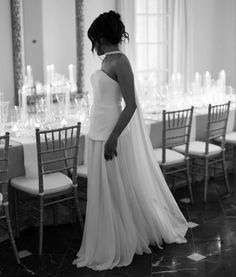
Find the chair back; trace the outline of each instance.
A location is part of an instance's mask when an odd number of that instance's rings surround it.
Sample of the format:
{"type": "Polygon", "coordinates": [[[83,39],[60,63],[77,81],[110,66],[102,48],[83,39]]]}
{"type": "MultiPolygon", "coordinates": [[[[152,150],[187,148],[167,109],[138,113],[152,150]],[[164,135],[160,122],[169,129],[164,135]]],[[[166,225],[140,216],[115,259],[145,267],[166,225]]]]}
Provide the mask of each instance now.
{"type": "Polygon", "coordinates": [[[169,111],[163,110],[162,114],[163,116],[162,123],[163,127],[162,132],[162,162],[165,163],[166,161],[166,149],[168,148],[170,149],[176,146],[183,145],[185,145],[185,157],[187,157],[188,156],[190,136],[192,123],[193,113],[194,107],[192,106],[191,108],[187,109],[173,111],[169,111]]]}
{"type": "Polygon", "coordinates": [[[205,153],[208,154],[209,148],[209,143],[212,141],[218,139],[216,138],[221,138],[221,147],[224,148],[225,144],[225,138],[228,120],[230,108],[230,101],[226,102],[228,103],[213,105],[209,104],[208,109],[208,120],[207,125],[206,140],[206,144],[205,153]]]}
{"type": "Polygon", "coordinates": [[[72,180],[73,184],[77,183],[76,175],[77,165],[77,161],[79,142],[81,123],[78,121],[77,125],[54,129],[46,130],[42,130],[36,129],[36,138],[37,150],[38,166],[39,188],[39,193],[43,193],[43,175],[58,172],[62,172],[68,174],[72,168],[72,180]]]}
{"type": "Polygon", "coordinates": [[[3,204],[7,202],[8,200],[8,195],[7,197],[8,192],[8,188],[7,190],[8,184],[8,163],[9,157],[8,159],[9,151],[9,138],[10,136],[8,132],[6,132],[5,135],[0,136],[0,190],[3,196],[2,202],[3,204]]]}

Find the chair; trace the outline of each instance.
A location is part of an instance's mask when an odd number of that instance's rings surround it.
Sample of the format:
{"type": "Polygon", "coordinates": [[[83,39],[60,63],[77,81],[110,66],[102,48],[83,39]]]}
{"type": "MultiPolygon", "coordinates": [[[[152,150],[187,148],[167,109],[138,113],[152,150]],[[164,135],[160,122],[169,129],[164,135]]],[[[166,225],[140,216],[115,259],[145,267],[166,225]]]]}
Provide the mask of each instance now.
{"type": "Polygon", "coordinates": [[[12,246],[17,263],[20,264],[20,260],[17,249],[13,234],[11,223],[11,220],[9,212],[8,191],[8,162],[9,140],[9,134],[8,132],[4,134],[6,135],[0,136],[0,144],[1,142],[0,149],[0,200],[0,220],[4,220],[6,221],[7,229],[12,246]]]}
{"type": "MultiPolygon", "coordinates": [[[[224,104],[214,105],[209,104],[208,109],[208,115],[206,133],[205,141],[191,141],[189,145],[189,153],[192,163],[192,176],[201,175],[203,170],[204,178],[204,202],[208,201],[207,200],[207,194],[209,174],[209,169],[213,168],[217,169],[219,164],[221,164],[221,167],[224,173],[225,184],[228,194],[230,191],[228,180],[225,158],[225,137],[230,107],[230,101],[224,104]],[[217,145],[215,142],[220,136],[222,139],[221,144],[217,145]]],[[[173,148],[178,152],[183,153],[183,148],[181,146],[173,148]]]]}
{"type": "MultiPolygon", "coordinates": [[[[192,191],[191,181],[190,174],[189,157],[188,150],[189,145],[191,128],[192,124],[193,112],[194,108],[193,107],[186,109],[173,111],[169,111],[163,110],[162,115],[162,148],[158,148],[154,149],[154,153],[157,160],[160,166],[162,171],[165,178],[170,175],[173,180],[176,176],[179,180],[182,179],[187,184],[189,191],[191,203],[195,203],[194,202],[192,191]],[[180,145],[183,147],[183,153],[180,153],[173,150],[173,147],[180,145]]],[[[175,182],[172,182],[171,190],[174,191],[175,189],[175,182]]]]}
{"type": "MultiPolygon", "coordinates": [[[[38,178],[28,178],[24,176],[16,177],[11,180],[11,185],[14,189],[15,193],[15,208],[16,220],[18,217],[17,202],[18,204],[17,193],[18,190],[37,198],[38,208],[34,208],[39,214],[39,255],[41,255],[43,250],[43,229],[44,207],[59,203],[64,204],[68,203],[68,201],[73,199],[75,201],[75,205],[79,221],[82,229],[83,229],[83,221],[80,209],[78,193],[77,177],[76,179],[78,149],[79,143],[80,129],[81,123],[76,123],[78,125],[48,130],[42,130],[36,129],[36,140],[38,164],[38,178]],[[67,177],[72,168],[72,173],[71,178],[67,177]]],[[[17,223],[17,230],[19,234],[19,227],[17,223]]]]}
{"type": "MultiPolygon", "coordinates": [[[[234,131],[226,133],[225,137],[226,153],[229,153],[230,157],[231,155],[230,159],[233,163],[233,173],[235,176],[236,172],[236,131],[234,131]],[[227,151],[227,146],[229,146],[229,148],[227,151]]],[[[220,136],[217,140],[217,142],[222,142],[222,138],[220,136]]]]}

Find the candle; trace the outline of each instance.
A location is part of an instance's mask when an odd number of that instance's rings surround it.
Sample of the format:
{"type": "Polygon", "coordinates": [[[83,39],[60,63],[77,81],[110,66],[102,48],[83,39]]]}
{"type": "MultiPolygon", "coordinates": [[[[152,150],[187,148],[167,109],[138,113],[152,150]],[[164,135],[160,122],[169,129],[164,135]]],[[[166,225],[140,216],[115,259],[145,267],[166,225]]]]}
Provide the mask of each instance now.
{"type": "Polygon", "coordinates": [[[221,84],[223,86],[225,86],[226,82],[226,74],[224,70],[221,70],[219,74],[220,85],[221,84]]]}
{"type": "Polygon", "coordinates": [[[51,69],[50,65],[47,65],[46,68],[47,76],[46,80],[47,78],[47,84],[50,85],[51,81],[51,69]]]}
{"type": "Polygon", "coordinates": [[[65,104],[64,117],[67,118],[68,116],[69,111],[70,97],[70,87],[68,86],[66,86],[65,97],[65,104]]]}
{"type": "Polygon", "coordinates": [[[201,75],[197,72],[196,71],[195,76],[194,83],[197,88],[200,88],[201,86],[201,75]]]}
{"type": "Polygon", "coordinates": [[[27,115],[27,96],[25,86],[23,86],[21,92],[21,111],[22,119],[24,122],[27,118],[26,119],[27,115]]]}
{"type": "Polygon", "coordinates": [[[211,85],[211,76],[209,72],[207,71],[205,72],[204,81],[204,86],[206,87],[210,87],[211,85]]]}
{"type": "Polygon", "coordinates": [[[33,80],[32,67],[29,65],[28,64],[26,68],[27,76],[27,83],[29,86],[33,86],[33,80]]]}
{"type": "Polygon", "coordinates": [[[54,80],[54,72],[55,72],[54,68],[54,64],[51,64],[51,84],[53,84],[54,80]]]}
{"type": "Polygon", "coordinates": [[[71,64],[68,66],[69,70],[69,80],[72,85],[74,82],[74,68],[73,64],[71,64]]]}
{"type": "Polygon", "coordinates": [[[53,83],[54,81],[54,66],[52,63],[51,65],[47,65],[46,67],[47,75],[47,84],[49,85],[53,83]]]}
{"type": "Polygon", "coordinates": [[[181,77],[180,73],[177,73],[177,78],[176,76],[177,80],[176,83],[177,81],[177,87],[180,88],[181,86],[181,77]]]}

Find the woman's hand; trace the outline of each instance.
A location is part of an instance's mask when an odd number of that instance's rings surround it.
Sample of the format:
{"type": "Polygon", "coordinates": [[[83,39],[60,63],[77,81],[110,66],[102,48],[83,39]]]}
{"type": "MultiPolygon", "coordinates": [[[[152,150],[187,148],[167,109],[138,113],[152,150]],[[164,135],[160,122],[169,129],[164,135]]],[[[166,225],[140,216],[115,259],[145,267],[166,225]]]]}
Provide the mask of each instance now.
{"type": "Polygon", "coordinates": [[[116,151],[117,145],[117,137],[111,135],[108,139],[105,144],[104,151],[104,158],[107,160],[112,160],[114,156],[117,156],[117,149],[116,151]]]}

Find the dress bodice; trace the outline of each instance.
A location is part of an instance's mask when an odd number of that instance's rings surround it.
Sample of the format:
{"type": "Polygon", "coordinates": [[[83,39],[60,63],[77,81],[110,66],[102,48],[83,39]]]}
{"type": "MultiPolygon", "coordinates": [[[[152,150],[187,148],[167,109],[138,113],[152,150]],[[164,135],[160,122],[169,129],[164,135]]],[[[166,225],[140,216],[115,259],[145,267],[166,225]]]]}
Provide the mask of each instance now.
{"type": "Polygon", "coordinates": [[[114,80],[108,76],[103,70],[98,70],[93,73],[91,77],[91,81],[93,89],[93,102],[90,113],[90,126],[88,136],[95,140],[106,140],[109,136],[113,129],[119,117],[122,110],[122,104],[121,106],[122,96],[121,91],[119,83],[114,80]]]}

